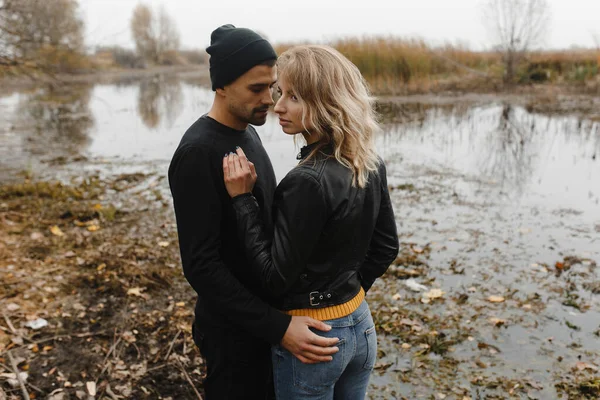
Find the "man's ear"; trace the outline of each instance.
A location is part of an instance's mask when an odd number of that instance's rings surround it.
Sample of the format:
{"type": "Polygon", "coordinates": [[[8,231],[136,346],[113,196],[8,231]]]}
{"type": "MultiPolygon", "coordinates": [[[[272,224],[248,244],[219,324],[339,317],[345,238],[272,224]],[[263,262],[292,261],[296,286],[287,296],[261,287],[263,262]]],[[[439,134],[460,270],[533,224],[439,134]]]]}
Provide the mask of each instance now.
{"type": "Polygon", "coordinates": [[[217,88],[215,92],[220,96],[224,97],[226,96],[226,92],[224,88],[217,88]]]}

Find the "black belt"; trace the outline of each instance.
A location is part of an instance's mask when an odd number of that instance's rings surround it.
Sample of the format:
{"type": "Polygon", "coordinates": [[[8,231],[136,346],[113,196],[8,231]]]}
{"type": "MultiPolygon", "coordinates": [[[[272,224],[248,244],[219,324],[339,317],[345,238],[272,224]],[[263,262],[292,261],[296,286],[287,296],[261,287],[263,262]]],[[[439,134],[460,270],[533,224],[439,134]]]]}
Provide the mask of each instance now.
{"type": "Polygon", "coordinates": [[[320,306],[327,306],[335,297],[335,293],[332,291],[327,290],[323,291],[313,291],[309,293],[303,294],[285,295],[282,304],[285,309],[295,309],[312,308],[320,306]],[[326,303],[328,304],[321,304],[326,303]]]}

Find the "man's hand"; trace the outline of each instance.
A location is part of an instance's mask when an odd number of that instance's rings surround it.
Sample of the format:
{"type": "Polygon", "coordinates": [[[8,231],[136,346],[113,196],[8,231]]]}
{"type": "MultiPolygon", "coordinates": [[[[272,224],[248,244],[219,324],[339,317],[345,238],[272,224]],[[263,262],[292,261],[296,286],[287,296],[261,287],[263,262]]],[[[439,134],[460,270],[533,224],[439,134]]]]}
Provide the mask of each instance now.
{"type": "Polygon", "coordinates": [[[339,348],[334,346],[339,342],[339,338],[327,338],[319,336],[308,329],[311,327],[323,331],[327,331],[332,330],[330,326],[320,321],[307,317],[303,317],[293,316],[289,326],[280,344],[302,362],[308,364],[314,364],[320,362],[327,362],[332,360],[331,356],[339,351],[339,348]]]}

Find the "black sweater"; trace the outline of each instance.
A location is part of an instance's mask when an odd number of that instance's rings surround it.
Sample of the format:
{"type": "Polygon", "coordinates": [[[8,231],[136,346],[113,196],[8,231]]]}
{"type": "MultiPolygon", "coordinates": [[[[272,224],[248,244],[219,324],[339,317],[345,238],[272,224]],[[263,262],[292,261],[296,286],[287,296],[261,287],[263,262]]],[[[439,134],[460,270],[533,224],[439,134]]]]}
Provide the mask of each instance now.
{"type": "Polygon", "coordinates": [[[185,277],[198,295],[195,312],[197,326],[236,326],[272,344],[279,343],[288,327],[291,317],[280,312],[269,305],[268,295],[262,291],[257,277],[253,275],[244,254],[243,246],[238,239],[235,214],[223,180],[222,161],[225,154],[234,151],[236,146],[242,147],[249,160],[254,163],[259,177],[253,191],[262,211],[262,217],[268,232],[272,232],[271,208],[276,184],[273,168],[254,128],[250,126],[245,131],[238,131],[223,125],[205,115],[198,119],[185,133],[172,159],[168,174],[177,223],[181,256],[185,277]]]}

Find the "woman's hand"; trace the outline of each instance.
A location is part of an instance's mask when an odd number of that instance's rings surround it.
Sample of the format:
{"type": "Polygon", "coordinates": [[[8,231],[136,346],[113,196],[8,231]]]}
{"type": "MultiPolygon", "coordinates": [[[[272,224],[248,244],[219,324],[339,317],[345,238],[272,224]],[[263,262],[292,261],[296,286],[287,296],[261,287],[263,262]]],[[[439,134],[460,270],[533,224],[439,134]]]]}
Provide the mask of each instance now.
{"type": "Polygon", "coordinates": [[[245,154],[241,148],[237,146],[236,153],[230,153],[223,158],[223,168],[225,185],[228,192],[232,198],[239,195],[251,192],[257,179],[257,175],[255,169],[254,164],[248,160],[245,154]]]}

